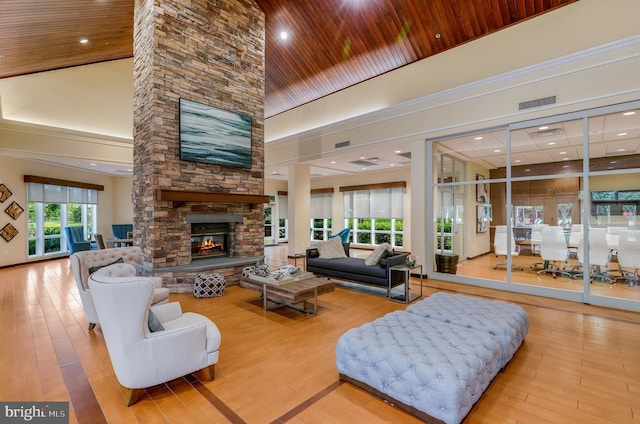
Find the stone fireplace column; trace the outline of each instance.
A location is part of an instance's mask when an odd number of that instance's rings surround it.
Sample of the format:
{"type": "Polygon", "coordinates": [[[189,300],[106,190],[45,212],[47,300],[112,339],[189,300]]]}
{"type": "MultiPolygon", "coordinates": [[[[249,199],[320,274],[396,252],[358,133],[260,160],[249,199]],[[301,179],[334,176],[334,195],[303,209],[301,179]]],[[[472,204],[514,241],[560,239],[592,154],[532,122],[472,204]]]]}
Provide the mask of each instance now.
{"type": "Polygon", "coordinates": [[[135,0],[134,51],[134,175],[133,179],[134,213],[134,244],[142,248],[145,268],[153,270],[182,266],[191,262],[190,225],[185,218],[189,214],[215,213],[242,214],[244,220],[233,225],[240,235],[233,239],[230,256],[259,256],[264,254],[263,240],[262,203],[260,196],[264,194],[264,43],[265,29],[264,14],[254,2],[234,0],[189,0],[135,0]],[[250,169],[180,160],[179,105],[181,98],[216,108],[242,114],[251,117],[252,164],[250,169]],[[201,193],[255,196],[256,201],[216,200],[201,197],[201,193]],[[192,198],[183,198],[177,201],[167,199],[166,193],[196,193],[192,198]]]}

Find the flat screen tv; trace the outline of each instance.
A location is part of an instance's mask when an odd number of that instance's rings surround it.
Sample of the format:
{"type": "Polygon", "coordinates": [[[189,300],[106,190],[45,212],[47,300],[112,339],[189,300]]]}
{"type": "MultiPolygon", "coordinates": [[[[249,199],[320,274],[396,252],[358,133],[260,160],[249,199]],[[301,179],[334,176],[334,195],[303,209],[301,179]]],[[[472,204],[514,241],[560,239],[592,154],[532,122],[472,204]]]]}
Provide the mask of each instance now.
{"type": "Polygon", "coordinates": [[[640,191],[636,190],[627,190],[623,191],[618,191],[617,194],[617,200],[620,201],[640,201],[640,191]]]}
{"type": "Polygon", "coordinates": [[[252,121],[250,116],[224,110],[181,98],[179,112],[180,160],[251,169],[252,165],[252,149],[251,145],[252,127],[252,121]]]}
{"type": "Polygon", "coordinates": [[[615,202],[616,200],[616,191],[592,191],[591,194],[591,200],[594,202],[608,202],[612,201],[615,202]]]}

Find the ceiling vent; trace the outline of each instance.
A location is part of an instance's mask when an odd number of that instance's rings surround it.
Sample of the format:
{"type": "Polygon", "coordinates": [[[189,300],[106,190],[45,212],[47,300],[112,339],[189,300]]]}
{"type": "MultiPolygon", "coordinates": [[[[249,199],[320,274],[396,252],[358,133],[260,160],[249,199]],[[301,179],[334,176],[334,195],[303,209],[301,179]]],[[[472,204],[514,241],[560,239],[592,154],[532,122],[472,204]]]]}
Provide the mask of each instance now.
{"type": "Polygon", "coordinates": [[[354,161],[351,161],[350,163],[365,167],[374,166],[378,165],[378,163],[367,160],[358,160],[354,161]]]}
{"type": "Polygon", "coordinates": [[[556,96],[547,97],[533,100],[532,100],[519,103],[519,110],[523,110],[527,109],[534,108],[556,103],[556,96]]]}
{"type": "Polygon", "coordinates": [[[335,146],[336,149],[350,146],[350,141],[343,141],[345,142],[336,143],[335,146]]]}
{"type": "Polygon", "coordinates": [[[560,128],[547,128],[549,129],[539,130],[534,132],[531,134],[535,137],[547,137],[562,134],[563,130],[560,128]]]}

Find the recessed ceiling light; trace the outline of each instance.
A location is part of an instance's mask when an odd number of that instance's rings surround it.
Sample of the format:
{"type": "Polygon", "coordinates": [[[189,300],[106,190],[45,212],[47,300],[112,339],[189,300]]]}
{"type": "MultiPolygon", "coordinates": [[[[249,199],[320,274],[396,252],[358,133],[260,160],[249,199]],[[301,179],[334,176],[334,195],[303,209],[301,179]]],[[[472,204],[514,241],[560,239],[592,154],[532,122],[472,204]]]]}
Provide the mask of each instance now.
{"type": "Polygon", "coordinates": [[[360,156],[361,161],[362,160],[366,159],[366,157],[362,156],[360,156]]]}
{"type": "Polygon", "coordinates": [[[616,150],[619,152],[623,152],[627,150],[624,148],[620,148],[616,150]]]}
{"type": "Polygon", "coordinates": [[[521,163],[521,161],[522,160],[519,159],[515,160],[515,163],[521,163]]]}
{"type": "Polygon", "coordinates": [[[336,161],[332,161],[329,163],[333,164],[336,164],[336,161]]]}
{"type": "Polygon", "coordinates": [[[496,149],[495,148],[494,153],[498,153],[501,152],[501,149],[496,149]]]}
{"type": "Polygon", "coordinates": [[[563,155],[564,155],[568,152],[565,151],[563,151],[558,154],[563,155]]]}
{"type": "Polygon", "coordinates": [[[623,132],[619,133],[618,132],[617,136],[625,136],[629,133],[623,132]]]}
{"type": "Polygon", "coordinates": [[[477,136],[479,137],[475,137],[474,140],[481,140],[484,138],[481,136],[477,136]]]}
{"type": "Polygon", "coordinates": [[[547,126],[542,126],[537,129],[539,130],[546,130],[550,128],[547,126]]]}
{"type": "Polygon", "coordinates": [[[568,165],[564,165],[563,168],[565,168],[565,169],[570,167],[568,165]]]}
{"type": "Polygon", "coordinates": [[[367,170],[367,168],[365,167],[363,167],[362,170],[367,170]]]}
{"type": "Polygon", "coordinates": [[[548,142],[547,145],[552,146],[550,145],[555,145],[558,143],[554,142],[548,142]]]}
{"type": "Polygon", "coordinates": [[[96,163],[90,163],[91,166],[96,166],[96,163]]]}
{"type": "Polygon", "coordinates": [[[525,172],[530,172],[530,169],[525,169],[525,172]]]}
{"type": "Polygon", "coordinates": [[[628,116],[633,115],[637,112],[633,111],[631,111],[623,113],[623,116],[628,116]]]}
{"type": "Polygon", "coordinates": [[[394,166],[396,165],[392,163],[388,166],[394,167],[392,166],[394,166]]]}
{"type": "Polygon", "coordinates": [[[400,150],[396,150],[395,153],[398,154],[403,152],[400,150]]]}
{"type": "Polygon", "coordinates": [[[282,40],[287,40],[289,37],[289,33],[287,31],[281,30],[279,34],[279,38],[282,40]]]}
{"type": "Polygon", "coordinates": [[[567,157],[562,158],[563,161],[566,161],[570,159],[567,157]]]}
{"type": "Polygon", "coordinates": [[[88,43],[89,40],[85,38],[82,39],[81,38],[79,42],[82,44],[84,44],[88,43]]]}
{"type": "Polygon", "coordinates": [[[435,38],[439,39],[440,37],[441,39],[441,34],[440,33],[436,33],[435,36],[435,38]]]}
{"type": "Polygon", "coordinates": [[[618,162],[616,161],[610,161],[610,164],[615,164],[618,162]]]}

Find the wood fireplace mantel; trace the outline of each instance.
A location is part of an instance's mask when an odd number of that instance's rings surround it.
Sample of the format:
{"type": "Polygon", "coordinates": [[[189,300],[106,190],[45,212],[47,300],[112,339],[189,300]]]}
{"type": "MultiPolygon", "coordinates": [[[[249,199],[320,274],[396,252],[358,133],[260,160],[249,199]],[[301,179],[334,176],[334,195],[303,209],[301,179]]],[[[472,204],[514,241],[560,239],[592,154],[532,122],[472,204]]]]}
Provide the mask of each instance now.
{"type": "Polygon", "coordinates": [[[157,195],[157,200],[166,201],[173,201],[176,208],[187,202],[199,202],[222,203],[237,203],[260,204],[269,203],[270,199],[269,195],[255,195],[245,194],[223,193],[204,192],[194,191],[173,190],[159,189],[157,195]]]}

